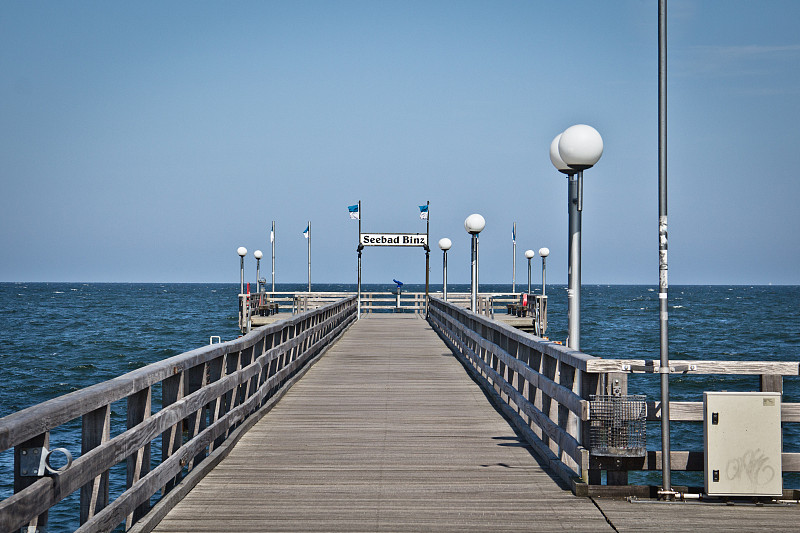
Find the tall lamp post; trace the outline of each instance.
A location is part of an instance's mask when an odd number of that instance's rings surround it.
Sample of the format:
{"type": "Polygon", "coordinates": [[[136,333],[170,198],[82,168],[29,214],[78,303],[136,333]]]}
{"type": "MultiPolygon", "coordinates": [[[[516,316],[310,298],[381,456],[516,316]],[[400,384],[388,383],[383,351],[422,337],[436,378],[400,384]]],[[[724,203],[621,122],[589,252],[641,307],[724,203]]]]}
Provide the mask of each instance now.
{"type": "Polygon", "coordinates": [[[478,235],[485,227],[485,218],[479,214],[471,214],[466,219],[464,225],[467,232],[472,236],[471,243],[471,310],[477,313],[478,283],[478,276],[479,272],[478,263],[478,235]]]}
{"type": "Polygon", "coordinates": [[[531,259],[535,256],[535,252],[529,249],[525,251],[525,256],[528,262],[528,285],[527,292],[530,296],[531,290],[531,259]]]}
{"type": "Polygon", "coordinates": [[[438,243],[440,248],[443,252],[443,300],[447,301],[447,251],[451,248],[452,244],[451,240],[448,238],[441,238],[438,243]]]}
{"type": "Polygon", "coordinates": [[[583,170],[593,167],[603,154],[603,141],[599,133],[591,126],[581,124],[570,127],[554,139],[550,147],[550,160],[558,170],[568,175],[569,182],[568,196],[569,229],[568,252],[568,333],[567,346],[576,350],[580,350],[580,300],[581,278],[581,218],[583,198],[583,170]]]}
{"type": "Polygon", "coordinates": [[[546,296],[546,259],[550,252],[548,248],[544,247],[540,248],[538,252],[542,259],[542,296],[546,296]]]}
{"type": "Polygon", "coordinates": [[[244,247],[238,247],[237,252],[240,257],[240,294],[244,294],[244,258],[247,254],[247,249],[244,247]]]}
{"type": "Polygon", "coordinates": [[[256,293],[260,293],[260,260],[262,259],[263,255],[261,251],[262,250],[256,250],[254,253],[254,257],[256,258],[257,262],[257,278],[256,293]]]}

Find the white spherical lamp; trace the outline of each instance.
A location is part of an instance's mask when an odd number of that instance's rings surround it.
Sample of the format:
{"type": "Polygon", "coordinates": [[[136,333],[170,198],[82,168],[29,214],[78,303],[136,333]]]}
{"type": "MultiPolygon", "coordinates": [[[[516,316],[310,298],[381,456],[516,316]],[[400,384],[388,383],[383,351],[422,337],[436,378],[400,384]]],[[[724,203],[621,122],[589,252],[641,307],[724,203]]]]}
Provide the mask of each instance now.
{"type": "Polygon", "coordinates": [[[559,142],[561,138],[562,134],[560,134],[555,137],[551,143],[550,148],[550,158],[551,162],[556,169],[560,172],[565,174],[569,174],[574,173],[574,170],[569,167],[561,158],[558,148],[559,142]]]}
{"type": "Polygon", "coordinates": [[[569,127],[562,133],[558,143],[558,151],[561,159],[571,168],[575,170],[583,170],[592,167],[601,158],[603,151],[603,141],[601,136],[593,127],[582,124],[569,127]]]}
{"type": "Polygon", "coordinates": [[[529,249],[530,250],[526,250],[524,254],[526,258],[530,260],[531,259],[535,256],[535,252],[534,251],[529,249]]]}
{"type": "Polygon", "coordinates": [[[540,256],[544,258],[545,257],[549,256],[550,251],[549,250],[548,248],[544,247],[542,248],[540,248],[538,252],[540,256]]]}
{"type": "Polygon", "coordinates": [[[447,238],[443,238],[439,240],[438,244],[441,250],[446,251],[450,249],[452,245],[451,239],[447,238]]]}
{"type": "Polygon", "coordinates": [[[239,247],[237,250],[237,252],[240,257],[242,257],[246,256],[247,253],[247,249],[244,247],[239,247]]]}
{"type": "Polygon", "coordinates": [[[263,256],[262,252],[260,250],[256,250],[254,253],[254,257],[258,260],[260,260],[263,256]]]}
{"type": "Polygon", "coordinates": [[[470,214],[466,219],[464,224],[465,230],[469,233],[474,235],[482,232],[485,227],[485,221],[484,217],[479,214],[470,214]]]}

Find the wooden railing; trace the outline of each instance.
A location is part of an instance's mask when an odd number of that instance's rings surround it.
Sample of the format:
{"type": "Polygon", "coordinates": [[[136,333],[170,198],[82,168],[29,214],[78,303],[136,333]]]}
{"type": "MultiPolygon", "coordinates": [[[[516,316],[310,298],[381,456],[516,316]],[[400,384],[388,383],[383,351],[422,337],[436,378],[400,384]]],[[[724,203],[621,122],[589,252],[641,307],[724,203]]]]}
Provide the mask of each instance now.
{"type": "Polygon", "coordinates": [[[124,375],[23,410],[0,419],[0,453],[14,447],[14,495],[0,502],[0,532],[14,531],[24,526],[36,528],[46,524],[50,507],[80,489],[80,531],[110,531],[123,521],[128,527],[141,518],[140,524],[159,519],[174,502],[225,456],[243,432],[261,418],[322,352],[356,319],[356,300],[350,297],[256,330],[236,340],[207,346],[150,365],[124,375]],[[53,441],[76,457],[69,467],[54,475],[30,477],[24,459],[34,454],[45,454],[53,441]],[[126,463],[125,490],[119,497],[109,502],[109,485],[114,465],[126,463]],[[82,440],[80,451],[71,447],[58,432],[78,417],[82,423],[82,440]],[[111,405],[121,400],[113,408],[126,410],[127,430],[111,435],[111,405]],[[154,466],[150,448],[161,448],[160,463],[154,466]],[[150,510],[150,499],[160,491],[159,502],[150,510]]]}
{"type": "MultiPolygon", "coordinates": [[[[272,313],[300,313],[357,294],[352,292],[263,292],[239,295],[239,323],[241,331],[246,332],[248,318],[255,315],[268,304],[276,307],[272,313]]],[[[361,292],[361,312],[365,314],[373,313],[408,312],[423,315],[426,311],[426,296],[424,292],[402,292],[399,296],[394,292],[361,292]]],[[[480,293],[478,300],[478,313],[494,318],[495,313],[506,314],[508,304],[519,303],[521,294],[492,293],[480,293]]],[[[533,294],[529,306],[533,323],[537,323],[537,317],[541,316],[546,329],[546,298],[533,294]]],[[[449,302],[461,307],[470,307],[470,294],[449,292],[448,297],[449,302]]],[[[431,292],[430,296],[441,297],[442,292],[431,292]]]]}
{"type": "MultiPolygon", "coordinates": [[[[435,298],[431,298],[427,320],[465,364],[530,444],[545,458],[556,473],[571,486],[576,494],[652,495],[651,487],[627,485],[627,472],[633,470],[659,470],[661,466],[661,451],[647,451],[644,457],[609,458],[590,454],[590,399],[592,395],[627,395],[627,373],[652,373],[658,380],[660,362],[630,359],[601,359],[542,339],[435,298]],[[601,473],[606,470],[607,485],[601,486],[601,473]]],[[[799,376],[799,362],[681,361],[671,361],[672,371],[684,374],[745,374],[761,376],[761,390],[782,392],[783,376],[799,376]]],[[[683,451],[671,450],[671,470],[676,471],[702,471],[704,467],[703,450],[683,451]]],[[[670,401],[670,420],[703,422],[702,402],[674,402],[670,401]]],[[[800,423],[800,403],[783,403],[781,422],[800,423]]],[[[782,453],[783,472],[800,472],[800,453],[782,453]]],[[[660,420],[661,402],[648,401],[647,420],[660,420]]],[[[797,492],[784,490],[792,494],[786,497],[797,498],[797,492]]]]}

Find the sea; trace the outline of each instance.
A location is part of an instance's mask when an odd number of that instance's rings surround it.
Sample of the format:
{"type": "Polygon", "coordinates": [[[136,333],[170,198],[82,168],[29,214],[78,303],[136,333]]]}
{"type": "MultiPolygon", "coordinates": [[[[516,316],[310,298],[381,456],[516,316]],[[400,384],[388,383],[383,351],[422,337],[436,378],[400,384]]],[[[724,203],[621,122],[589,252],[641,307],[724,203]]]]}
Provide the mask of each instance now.
{"type": "MultiPolygon", "coordinates": [[[[237,317],[238,283],[217,284],[143,283],[0,283],[0,417],[64,394],[104,381],[149,364],[207,344],[213,335],[228,341],[239,336],[237,317]]],[[[669,358],[691,360],[800,361],[800,286],[712,286],[674,286],[669,288],[669,358]]],[[[659,359],[658,287],[641,285],[583,285],[581,296],[581,349],[588,354],[606,358],[659,359]]],[[[759,391],[758,376],[717,376],[673,375],[670,380],[671,401],[702,401],[703,390],[759,391]]],[[[564,341],[567,335],[567,307],[566,286],[548,285],[548,338],[564,341]]],[[[671,423],[672,450],[700,450],[703,446],[702,423],[675,422],[671,423]]],[[[73,531],[77,528],[77,492],[51,510],[48,532],[73,531]]],[[[50,447],[68,447],[76,457],[80,447],[80,426],[78,420],[52,433],[50,447]]],[[[629,376],[629,394],[645,394],[649,400],[660,400],[659,376],[653,374],[629,376]]],[[[0,452],[0,501],[13,494],[13,451],[0,452]]],[[[783,450],[800,453],[800,424],[783,424],[783,450]]],[[[784,402],[800,402],[800,377],[784,378],[784,402]]],[[[703,486],[702,473],[672,472],[673,485],[703,486]]],[[[648,449],[661,449],[660,422],[647,424],[648,449]]],[[[112,471],[111,499],[122,493],[125,476],[123,465],[112,471]]],[[[312,284],[313,292],[356,291],[356,284],[312,284]]],[[[125,425],[123,407],[120,402],[112,406],[112,434],[118,433],[125,425]]],[[[661,485],[659,473],[631,473],[630,482],[661,485]]],[[[511,284],[482,284],[481,292],[511,292],[511,284]]],[[[784,488],[800,488],[799,474],[784,474],[784,488]]],[[[364,292],[393,290],[391,283],[361,285],[364,292]]],[[[305,291],[307,284],[277,284],[277,291],[305,291]]],[[[468,285],[448,285],[449,292],[469,292],[468,285]]],[[[424,285],[405,284],[404,292],[424,291],[424,285]]],[[[154,465],[160,455],[158,443],[154,443],[154,465]]],[[[431,285],[431,291],[441,290],[441,285],[431,285]]]]}

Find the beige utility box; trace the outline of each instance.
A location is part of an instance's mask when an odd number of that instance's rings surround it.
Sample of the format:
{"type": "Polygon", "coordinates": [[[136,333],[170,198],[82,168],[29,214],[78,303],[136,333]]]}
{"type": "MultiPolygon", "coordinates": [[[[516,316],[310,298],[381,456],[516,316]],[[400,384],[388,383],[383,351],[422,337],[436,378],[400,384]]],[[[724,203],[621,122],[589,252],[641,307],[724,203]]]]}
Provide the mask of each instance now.
{"type": "Polygon", "coordinates": [[[706,494],[713,496],[782,496],[782,473],[781,394],[776,392],[704,392],[705,485],[706,494]]]}

